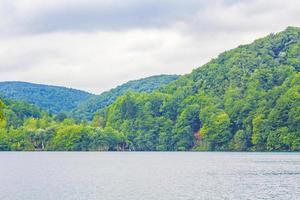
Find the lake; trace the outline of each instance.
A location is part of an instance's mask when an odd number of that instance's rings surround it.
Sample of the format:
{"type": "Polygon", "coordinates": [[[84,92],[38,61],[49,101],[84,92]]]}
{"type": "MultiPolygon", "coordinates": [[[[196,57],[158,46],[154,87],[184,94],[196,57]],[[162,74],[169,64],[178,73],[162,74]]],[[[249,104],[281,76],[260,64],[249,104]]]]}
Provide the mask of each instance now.
{"type": "Polygon", "coordinates": [[[7,200],[117,200],[166,200],[239,199],[300,199],[300,153],[250,153],[206,152],[60,152],[0,152],[0,200],[7,200]]]}

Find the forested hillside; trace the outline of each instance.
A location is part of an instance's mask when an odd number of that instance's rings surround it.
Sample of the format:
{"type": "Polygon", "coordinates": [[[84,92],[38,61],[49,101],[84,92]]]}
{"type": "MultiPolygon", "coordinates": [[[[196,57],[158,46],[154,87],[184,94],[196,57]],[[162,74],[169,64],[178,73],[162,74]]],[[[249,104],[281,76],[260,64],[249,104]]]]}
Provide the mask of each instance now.
{"type": "Polygon", "coordinates": [[[78,90],[62,87],[44,85],[22,82],[7,81],[9,82],[0,82],[0,94],[8,98],[19,100],[26,102],[30,104],[33,104],[43,109],[55,114],[62,112],[66,112],[70,111],[76,107],[80,102],[85,100],[93,95],[86,92],[78,90]]]}
{"type": "Polygon", "coordinates": [[[22,103],[0,98],[0,150],[129,150],[154,151],[158,150],[171,151],[177,150],[246,151],[300,151],[300,28],[289,27],[285,31],[265,37],[254,42],[223,53],[208,63],[196,69],[190,74],[183,76],[167,85],[152,92],[128,92],[118,98],[110,105],[98,111],[91,122],[82,121],[78,123],[73,119],[63,115],[51,115],[34,107],[29,106],[22,103]]]}
{"type": "Polygon", "coordinates": [[[300,28],[289,27],[285,31],[262,38],[249,45],[244,45],[220,55],[215,59],[162,89],[151,94],[141,93],[130,93],[118,98],[116,102],[100,113],[95,119],[99,126],[105,128],[110,127],[124,134],[127,139],[128,148],[136,150],[243,150],[300,150],[300,45],[300,28]]]}
{"type": "Polygon", "coordinates": [[[79,104],[73,111],[72,114],[76,119],[83,119],[92,120],[93,116],[97,110],[102,109],[114,102],[116,98],[130,91],[137,92],[146,92],[148,93],[159,88],[164,86],[169,83],[175,80],[180,76],[177,75],[159,75],[136,80],[130,81],[115,88],[103,93],[99,95],[92,96],[88,99],[79,104]]]}
{"type": "Polygon", "coordinates": [[[130,81],[111,90],[98,95],[93,95],[83,91],[69,88],[22,82],[12,81],[0,82],[0,95],[4,96],[4,97],[22,101],[31,104],[35,105],[53,114],[63,113],[67,113],[80,120],[84,119],[91,120],[96,111],[109,105],[115,101],[118,96],[120,96],[129,91],[140,92],[150,92],[175,80],[180,76],[176,75],[159,75],[138,80],[130,81]]]}

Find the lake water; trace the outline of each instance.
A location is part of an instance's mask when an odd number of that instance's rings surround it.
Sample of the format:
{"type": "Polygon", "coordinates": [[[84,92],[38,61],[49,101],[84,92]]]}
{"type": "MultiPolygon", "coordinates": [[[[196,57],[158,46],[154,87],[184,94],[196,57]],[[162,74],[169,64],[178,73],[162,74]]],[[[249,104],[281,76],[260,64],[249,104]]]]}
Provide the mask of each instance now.
{"type": "Polygon", "coordinates": [[[193,152],[172,153],[162,152],[125,152],[121,153],[115,152],[110,153],[94,152],[90,153],[84,152],[75,152],[71,153],[63,152],[41,152],[37,153],[31,152],[0,152],[0,200],[7,200],[138,200],[166,200],[235,199],[300,199],[300,153],[209,153],[203,152],[199,153],[193,152]]]}

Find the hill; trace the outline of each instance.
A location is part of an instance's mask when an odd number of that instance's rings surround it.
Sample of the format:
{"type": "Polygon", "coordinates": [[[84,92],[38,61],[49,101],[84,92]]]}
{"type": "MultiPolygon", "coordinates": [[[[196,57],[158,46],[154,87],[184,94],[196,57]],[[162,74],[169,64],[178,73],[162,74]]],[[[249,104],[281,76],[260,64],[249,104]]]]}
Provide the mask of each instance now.
{"type": "Polygon", "coordinates": [[[130,91],[135,92],[146,92],[148,93],[159,88],[164,86],[169,83],[175,80],[180,76],[176,75],[159,75],[157,76],[153,76],[137,80],[133,80],[128,82],[108,91],[103,93],[99,95],[92,96],[88,99],[82,102],[73,110],[71,115],[78,119],[83,119],[92,120],[93,116],[97,110],[102,109],[114,102],[116,98],[130,91]]]}
{"type": "Polygon", "coordinates": [[[26,102],[30,104],[33,104],[51,113],[56,114],[62,112],[67,112],[73,109],[81,102],[85,100],[93,95],[83,91],[62,87],[45,85],[40,84],[36,84],[24,82],[17,82],[11,81],[13,82],[0,82],[0,94],[8,98],[9,98],[26,102]]]}
{"type": "Polygon", "coordinates": [[[235,49],[222,53],[215,59],[173,82],[158,91],[149,94],[143,93],[128,93],[120,97],[111,105],[99,113],[94,119],[94,123],[103,128],[111,128],[124,134],[127,139],[128,148],[134,150],[230,150],[243,151],[247,150],[258,151],[283,151],[300,150],[300,28],[289,27],[284,31],[277,34],[271,34],[248,45],[242,45],[235,49]]]}

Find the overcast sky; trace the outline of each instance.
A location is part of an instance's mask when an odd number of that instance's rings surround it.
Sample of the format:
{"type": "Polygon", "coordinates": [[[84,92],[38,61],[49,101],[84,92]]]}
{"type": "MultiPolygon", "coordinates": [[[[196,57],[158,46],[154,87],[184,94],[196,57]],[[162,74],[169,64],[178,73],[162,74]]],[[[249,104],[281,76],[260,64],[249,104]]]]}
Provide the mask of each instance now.
{"type": "Polygon", "coordinates": [[[129,80],[160,74],[185,74],[205,63],[222,52],[236,47],[240,44],[245,44],[270,33],[284,30],[288,26],[300,26],[300,0],[161,0],[0,0],[0,81],[15,80],[71,87],[98,93],[109,89],[129,80]]]}

